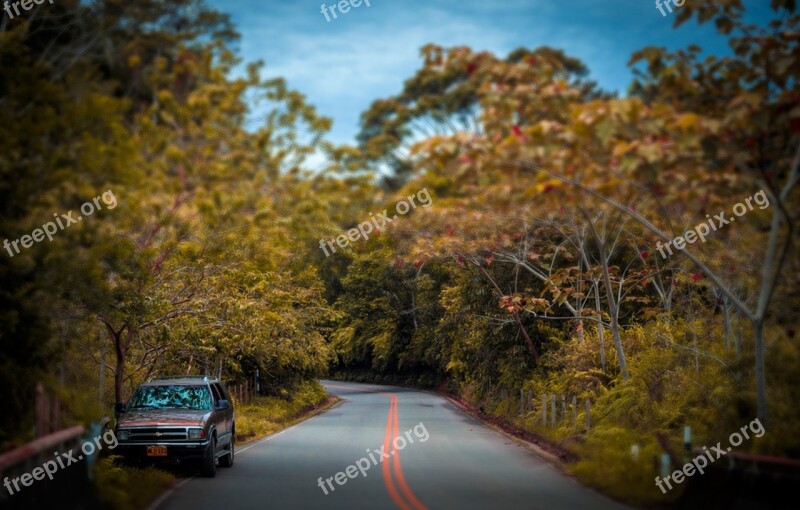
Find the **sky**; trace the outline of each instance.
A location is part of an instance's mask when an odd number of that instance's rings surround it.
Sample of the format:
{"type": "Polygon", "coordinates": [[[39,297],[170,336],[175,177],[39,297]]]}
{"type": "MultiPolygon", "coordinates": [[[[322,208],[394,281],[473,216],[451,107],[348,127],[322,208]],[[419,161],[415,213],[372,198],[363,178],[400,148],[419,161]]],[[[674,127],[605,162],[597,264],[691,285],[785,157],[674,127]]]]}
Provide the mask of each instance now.
{"type": "MultiPolygon", "coordinates": [[[[624,93],[633,76],[627,64],[632,53],[646,46],[664,46],[673,50],[696,43],[709,53],[718,55],[727,52],[727,45],[710,24],[699,26],[693,22],[673,29],[675,14],[662,15],[651,0],[370,0],[344,14],[336,10],[336,19],[328,12],[329,22],[322,13],[322,4],[333,6],[334,0],[206,0],[210,5],[230,15],[242,37],[238,49],[246,62],[265,61],[264,78],[283,76],[291,88],[304,93],[321,114],[334,118],[334,126],[329,138],[335,143],[354,143],[360,114],[375,100],[399,93],[405,81],[423,64],[418,50],[428,42],[444,46],[468,46],[477,51],[487,50],[503,57],[518,47],[533,48],[544,45],[562,49],[569,55],[581,59],[589,68],[591,78],[605,89],[624,93]]],[[[766,0],[749,0],[749,17],[762,23],[773,17],[766,0]]]]}

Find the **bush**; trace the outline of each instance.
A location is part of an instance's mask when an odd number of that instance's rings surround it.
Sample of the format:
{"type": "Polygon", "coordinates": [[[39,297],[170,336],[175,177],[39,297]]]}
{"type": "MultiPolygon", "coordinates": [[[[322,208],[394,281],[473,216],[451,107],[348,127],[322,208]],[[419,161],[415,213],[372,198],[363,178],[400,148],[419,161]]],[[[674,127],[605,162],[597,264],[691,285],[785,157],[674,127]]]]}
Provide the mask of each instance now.
{"type": "Polygon", "coordinates": [[[95,489],[98,501],[102,508],[112,510],[139,510],[147,507],[165,490],[174,482],[174,475],[154,468],[136,468],[118,465],[115,461],[118,457],[111,456],[106,458],[101,458],[93,468],[95,489]]]}
{"type": "Polygon", "coordinates": [[[258,396],[253,399],[250,404],[236,407],[236,441],[240,442],[270,434],[283,428],[285,424],[295,419],[310,409],[325,401],[328,397],[327,393],[318,381],[305,381],[297,386],[291,394],[291,399],[274,396],[258,396]]]}

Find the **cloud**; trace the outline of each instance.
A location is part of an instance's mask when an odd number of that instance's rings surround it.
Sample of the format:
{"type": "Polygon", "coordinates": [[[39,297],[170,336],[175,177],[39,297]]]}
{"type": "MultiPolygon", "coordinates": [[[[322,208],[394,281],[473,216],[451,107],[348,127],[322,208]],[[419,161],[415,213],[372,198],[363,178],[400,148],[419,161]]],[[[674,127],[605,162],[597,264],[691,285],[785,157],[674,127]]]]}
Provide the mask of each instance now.
{"type": "Polygon", "coordinates": [[[580,59],[588,65],[592,77],[608,90],[624,91],[632,76],[626,64],[632,52],[648,44],[675,48],[698,42],[717,53],[724,51],[711,26],[696,27],[690,24],[675,32],[671,20],[665,20],[651,2],[572,0],[568,3],[548,0],[402,0],[371,0],[371,7],[360,6],[327,23],[320,11],[320,4],[332,5],[335,0],[300,0],[284,1],[242,0],[232,3],[221,0],[209,0],[220,10],[230,12],[243,35],[241,51],[247,61],[262,59],[266,62],[265,77],[285,77],[290,86],[303,92],[322,114],[333,117],[335,121],[332,139],[337,142],[352,142],[357,131],[358,117],[375,100],[396,94],[402,90],[403,82],[421,66],[419,48],[428,43],[450,46],[462,45],[503,55],[519,47],[552,46],[580,59]]]}

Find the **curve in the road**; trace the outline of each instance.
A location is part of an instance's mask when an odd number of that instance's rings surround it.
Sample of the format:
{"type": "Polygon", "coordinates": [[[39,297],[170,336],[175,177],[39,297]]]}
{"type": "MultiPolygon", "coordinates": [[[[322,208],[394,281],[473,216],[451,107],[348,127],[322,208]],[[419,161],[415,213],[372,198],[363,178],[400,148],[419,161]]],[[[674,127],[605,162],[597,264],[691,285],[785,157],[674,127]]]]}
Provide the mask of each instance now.
{"type": "Polygon", "coordinates": [[[161,498],[157,505],[164,510],[205,510],[209,509],[250,510],[278,509],[283,510],[419,510],[424,508],[471,510],[631,510],[587,488],[510,440],[459,410],[441,396],[405,388],[323,380],[323,385],[342,399],[342,404],[279,433],[240,448],[235,469],[221,470],[215,479],[194,478],[183,481],[161,498]],[[402,436],[397,433],[414,423],[420,424],[412,429],[416,439],[426,447],[405,448],[405,436],[412,444],[411,429],[402,436]],[[381,449],[377,450],[364,450],[371,445],[381,449]],[[356,476],[356,463],[362,472],[356,476]]]}

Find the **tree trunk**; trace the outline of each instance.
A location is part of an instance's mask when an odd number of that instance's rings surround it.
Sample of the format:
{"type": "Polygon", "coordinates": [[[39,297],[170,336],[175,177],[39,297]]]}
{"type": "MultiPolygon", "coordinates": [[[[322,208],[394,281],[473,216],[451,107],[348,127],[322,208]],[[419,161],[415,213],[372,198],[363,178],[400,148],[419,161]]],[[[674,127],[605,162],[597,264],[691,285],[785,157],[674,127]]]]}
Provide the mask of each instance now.
{"type": "Polygon", "coordinates": [[[105,400],[105,388],[106,366],[106,344],[104,339],[102,339],[101,344],[101,357],[99,373],[98,388],[98,402],[102,405],[105,400]]]}
{"type": "Polygon", "coordinates": [[[729,308],[727,299],[723,294],[722,298],[724,319],[724,343],[726,352],[730,350],[730,341],[732,330],[732,326],[730,312],[730,308],[729,308]]]}
{"type": "Polygon", "coordinates": [[[600,252],[602,259],[603,278],[611,317],[611,328],[614,339],[620,370],[624,380],[629,380],[629,374],[625,357],[624,350],[622,343],[618,321],[618,306],[615,299],[608,269],[608,263],[605,252],[604,243],[599,242],[600,252]]]}
{"type": "Polygon", "coordinates": [[[120,334],[115,337],[116,362],[115,373],[115,400],[118,404],[124,402],[123,397],[123,385],[125,373],[126,350],[122,343],[122,335],[120,334]]]}
{"type": "Polygon", "coordinates": [[[597,328],[600,345],[601,366],[604,373],[606,372],[606,358],[604,336],[604,328],[602,322],[601,306],[599,292],[599,285],[596,280],[594,284],[595,288],[595,305],[598,318],[597,328]]]}
{"type": "Polygon", "coordinates": [[[116,361],[114,377],[115,405],[123,403],[123,385],[125,374],[125,366],[127,351],[127,343],[123,338],[124,333],[127,326],[122,326],[119,331],[115,331],[108,322],[103,321],[106,327],[115,349],[116,361]]]}
{"type": "Polygon", "coordinates": [[[765,355],[763,333],[763,320],[760,319],[753,322],[753,328],[755,344],[754,348],[755,352],[755,369],[757,416],[763,425],[767,427],[767,401],[765,371],[765,355]]]}

